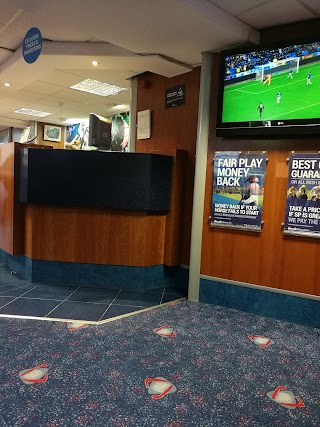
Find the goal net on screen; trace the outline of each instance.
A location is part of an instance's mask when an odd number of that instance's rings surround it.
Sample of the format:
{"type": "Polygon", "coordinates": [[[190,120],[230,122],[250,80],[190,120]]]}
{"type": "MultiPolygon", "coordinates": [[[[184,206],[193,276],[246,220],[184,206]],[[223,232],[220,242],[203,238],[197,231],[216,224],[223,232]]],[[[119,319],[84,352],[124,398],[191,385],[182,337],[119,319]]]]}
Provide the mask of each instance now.
{"type": "Polygon", "coordinates": [[[255,66],[256,72],[256,80],[260,80],[262,83],[266,75],[272,75],[276,74],[281,73],[292,68],[293,72],[299,72],[300,57],[296,57],[294,58],[290,57],[273,62],[270,62],[266,64],[260,65],[255,66]]]}

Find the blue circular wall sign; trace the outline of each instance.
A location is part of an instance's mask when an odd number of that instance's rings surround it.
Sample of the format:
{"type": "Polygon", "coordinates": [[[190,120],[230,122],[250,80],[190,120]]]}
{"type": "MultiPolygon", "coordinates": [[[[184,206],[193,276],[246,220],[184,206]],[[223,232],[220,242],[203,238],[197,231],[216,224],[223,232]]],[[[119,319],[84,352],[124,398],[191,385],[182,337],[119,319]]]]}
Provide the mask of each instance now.
{"type": "Polygon", "coordinates": [[[41,52],[42,46],[42,37],[41,33],[39,29],[35,27],[31,27],[33,28],[29,29],[24,38],[22,48],[23,56],[25,61],[30,64],[34,63],[38,58],[41,52]]]}

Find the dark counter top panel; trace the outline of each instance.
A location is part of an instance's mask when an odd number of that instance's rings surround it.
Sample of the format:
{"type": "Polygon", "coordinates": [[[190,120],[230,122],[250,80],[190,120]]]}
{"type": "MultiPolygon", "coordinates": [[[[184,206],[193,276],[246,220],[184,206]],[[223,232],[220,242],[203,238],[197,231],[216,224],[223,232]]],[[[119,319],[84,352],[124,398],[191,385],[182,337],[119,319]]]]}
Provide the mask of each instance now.
{"type": "Polygon", "coordinates": [[[33,148],[21,149],[20,156],[20,202],[27,203],[96,208],[131,210],[153,212],[165,212],[170,210],[170,201],[173,157],[147,153],[130,153],[57,150],[45,150],[33,148]]]}

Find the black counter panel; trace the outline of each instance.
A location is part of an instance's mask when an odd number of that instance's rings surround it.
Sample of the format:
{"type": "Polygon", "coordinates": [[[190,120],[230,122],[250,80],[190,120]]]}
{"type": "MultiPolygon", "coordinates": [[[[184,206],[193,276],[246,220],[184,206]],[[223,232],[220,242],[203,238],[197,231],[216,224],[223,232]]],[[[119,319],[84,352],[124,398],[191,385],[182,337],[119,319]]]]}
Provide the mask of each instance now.
{"type": "Polygon", "coordinates": [[[128,153],[93,151],[50,150],[31,148],[25,148],[20,151],[20,202],[24,203],[111,209],[131,210],[153,212],[165,212],[170,210],[170,202],[172,171],[173,157],[147,153],[128,153]]]}

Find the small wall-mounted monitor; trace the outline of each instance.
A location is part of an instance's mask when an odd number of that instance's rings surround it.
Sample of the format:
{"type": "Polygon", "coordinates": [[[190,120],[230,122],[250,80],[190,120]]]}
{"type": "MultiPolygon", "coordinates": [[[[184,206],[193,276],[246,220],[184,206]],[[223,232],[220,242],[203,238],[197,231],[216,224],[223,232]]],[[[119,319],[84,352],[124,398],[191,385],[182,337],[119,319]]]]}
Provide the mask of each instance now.
{"type": "Polygon", "coordinates": [[[99,150],[111,151],[112,147],[111,134],[112,121],[93,113],[90,113],[89,118],[89,139],[88,143],[89,147],[95,147],[99,150]]]}

